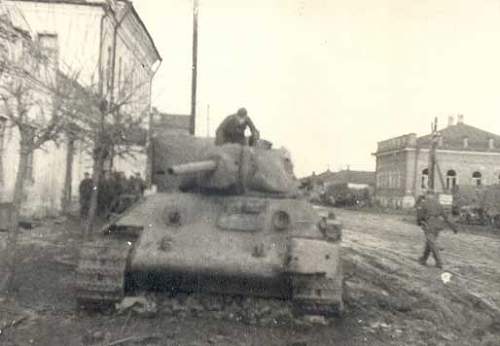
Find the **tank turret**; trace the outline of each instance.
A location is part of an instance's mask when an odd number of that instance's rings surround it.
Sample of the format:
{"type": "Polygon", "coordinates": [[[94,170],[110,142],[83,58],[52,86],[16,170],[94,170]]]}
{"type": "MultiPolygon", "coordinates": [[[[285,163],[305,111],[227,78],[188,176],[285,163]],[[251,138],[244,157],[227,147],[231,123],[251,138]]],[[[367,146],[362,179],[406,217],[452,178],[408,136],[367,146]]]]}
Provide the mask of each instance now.
{"type": "Polygon", "coordinates": [[[271,149],[269,145],[260,145],[252,147],[235,144],[226,144],[211,148],[201,155],[203,160],[170,166],[167,170],[169,174],[185,176],[180,189],[187,190],[197,189],[208,191],[218,191],[231,192],[235,194],[258,193],[285,195],[290,197],[298,194],[298,188],[299,184],[293,172],[293,166],[288,152],[284,149],[271,149]]]}

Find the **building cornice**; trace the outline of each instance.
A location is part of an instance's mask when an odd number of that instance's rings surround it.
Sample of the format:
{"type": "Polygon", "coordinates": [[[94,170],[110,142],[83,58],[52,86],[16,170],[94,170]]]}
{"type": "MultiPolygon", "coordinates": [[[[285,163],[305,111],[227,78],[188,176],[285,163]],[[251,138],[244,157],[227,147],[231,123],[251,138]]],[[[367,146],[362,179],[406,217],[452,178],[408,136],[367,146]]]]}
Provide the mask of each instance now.
{"type": "Polygon", "coordinates": [[[37,3],[56,4],[60,4],[73,5],[84,6],[103,7],[106,5],[105,4],[101,2],[96,2],[88,1],[82,2],[67,0],[8,0],[8,1],[29,2],[37,3]]]}
{"type": "MultiPolygon", "coordinates": [[[[493,155],[496,156],[500,156],[500,152],[496,151],[488,151],[458,150],[440,149],[436,149],[436,153],[456,154],[459,155],[476,155],[489,156],[493,155]]],[[[421,152],[429,152],[430,148],[414,148],[409,147],[405,148],[389,151],[372,153],[373,156],[385,156],[403,152],[413,152],[417,150],[417,149],[421,152]]]]}

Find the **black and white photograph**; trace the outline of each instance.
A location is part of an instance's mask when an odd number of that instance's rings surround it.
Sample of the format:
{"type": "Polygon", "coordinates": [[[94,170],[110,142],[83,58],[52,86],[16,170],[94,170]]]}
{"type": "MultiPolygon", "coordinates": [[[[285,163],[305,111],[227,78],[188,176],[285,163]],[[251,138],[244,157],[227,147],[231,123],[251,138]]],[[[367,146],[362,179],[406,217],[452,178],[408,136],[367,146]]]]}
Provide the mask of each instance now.
{"type": "Polygon", "coordinates": [[[0,346],[497,346],[500,342],[500,0],[0,0],[0,346]]]}

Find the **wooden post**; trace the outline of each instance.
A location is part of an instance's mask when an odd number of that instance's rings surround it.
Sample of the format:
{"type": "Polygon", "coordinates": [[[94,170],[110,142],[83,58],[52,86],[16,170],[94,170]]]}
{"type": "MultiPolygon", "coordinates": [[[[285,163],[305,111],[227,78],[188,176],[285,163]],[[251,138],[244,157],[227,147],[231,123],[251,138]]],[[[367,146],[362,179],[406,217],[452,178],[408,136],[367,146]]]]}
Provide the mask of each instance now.
{"type": "Polygon", "coordinates": [[[193,0],[193,37],[192,60],[192,80],[191,101],[190,128],[190,132],[193,136],[195,134],[196,116],[196,103],[197,81],[197,59],[198,37],[198,0],[193,0]]]}

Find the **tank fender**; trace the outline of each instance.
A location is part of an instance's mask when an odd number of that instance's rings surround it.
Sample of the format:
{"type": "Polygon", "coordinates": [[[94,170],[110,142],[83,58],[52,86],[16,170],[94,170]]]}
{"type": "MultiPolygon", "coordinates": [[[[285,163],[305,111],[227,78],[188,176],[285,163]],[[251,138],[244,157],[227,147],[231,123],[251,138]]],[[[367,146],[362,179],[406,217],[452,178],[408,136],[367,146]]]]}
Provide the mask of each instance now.
{"type": "Polygon", "coordinates": [[[342,284],[343,280],[340,259],[340,243],[321,239],[299,238],[291,238],[289,246],[289,253],[288,272],[290,276],[292,300],[298,311],[305,314],[322,315],[342,314],[344,309],[343,306],[342,293],[343,289],[342,284]]]}

